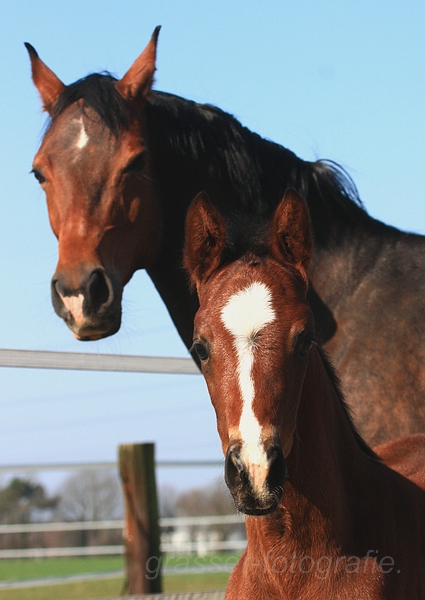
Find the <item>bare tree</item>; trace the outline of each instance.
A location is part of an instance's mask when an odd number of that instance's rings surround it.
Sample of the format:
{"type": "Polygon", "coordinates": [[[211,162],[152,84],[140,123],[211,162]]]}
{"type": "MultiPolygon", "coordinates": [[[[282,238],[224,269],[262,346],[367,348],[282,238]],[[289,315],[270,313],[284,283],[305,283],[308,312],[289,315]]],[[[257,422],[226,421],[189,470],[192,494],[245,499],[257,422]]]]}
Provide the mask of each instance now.
{"type": "MultiPolygon", "coordinates": [[[[177,498],[176,503],[176,515],[181,516],[209,516],[234,514],[236,511],[234,503],[228,490],[223,481],[220,479],[205,487],[192,489],[180,494],[177,498]]],[[[244,531],[244,526],[240,524],[227,525],[195,526],[190,527],[192,540],[201,531],[214,531],[223,540],[236,531],[244,531]]]]}
{"type": "MultiPolygon", "coordinates": [[[[59,489],[60,498],[56,514],[57,520],[74,521],[96,521],[123,518],[123,499],[118,475],[112,471],[103,471],[84,471],[78,472],[68,477],[59,489]]],[[[122,532],[118,530],[108,531],[88,531],[84,529],[78,532],[69,532],[61,534],[62,544],[83,546],[92,545],[113,544],[120,543],[122,532]]]]}
{"type": "Polygon", "coordinates": [[[176,516],[176,504],[177,494],[176,490],[172,485],[168,484],[164,484],[159,487],[158,492],[159,516],[168,518],[176,516]]]}
{"type": "Polygon", "coordinates": [[[118,475],[110,471],[82,471],[68,477],[59,490],[60,499],[57,512],[58,518],[69,521],[94,521],[121,518],[123,513],[123,500],[118,475]]]}
{"type": "Polygon", "coordinates": [[[191,489],[186,492],[181,493],[177,498],[176,503],[176,513],[180,516],[226,515],[235,513],[235,507],[233,501],[229,492],[223,481],[220,479],[204,487],[191,489]]]}

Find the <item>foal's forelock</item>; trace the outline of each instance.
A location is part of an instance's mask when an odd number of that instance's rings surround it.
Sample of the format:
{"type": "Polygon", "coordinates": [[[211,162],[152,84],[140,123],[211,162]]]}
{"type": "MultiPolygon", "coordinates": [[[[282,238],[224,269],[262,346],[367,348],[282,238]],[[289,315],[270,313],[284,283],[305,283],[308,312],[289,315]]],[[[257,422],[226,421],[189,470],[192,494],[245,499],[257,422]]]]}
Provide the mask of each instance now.
{"type": "Polygon", "coordinates": [[[271,291],[264,283],[255,282],[232,295],[221,311],[221,319],[227,331],[231,334],[237,359],[237,371],[238,385],[241,398],[241,412],[238,429],[238,436],[242,444],[240,456],[247,467],[255,484],[261,488],[267,475],[269,461],[263,445],[264,439],[262,427],[257,418],[254,411],[254,402],[256,395],[255,383],[253,376],[253,367],[256,356],[256,349],[258,337],[265,327],[275,321],[275,312],[273,307],[271,291]]]}

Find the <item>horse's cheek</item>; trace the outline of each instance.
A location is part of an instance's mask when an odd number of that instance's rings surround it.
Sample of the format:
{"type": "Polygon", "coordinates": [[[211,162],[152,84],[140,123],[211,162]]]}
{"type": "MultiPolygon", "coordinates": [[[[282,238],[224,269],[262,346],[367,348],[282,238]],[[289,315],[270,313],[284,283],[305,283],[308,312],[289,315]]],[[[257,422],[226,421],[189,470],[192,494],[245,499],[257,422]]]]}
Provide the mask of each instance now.
{"type": "Polygon", "coordinates": [[[131,223],[134,223],[138,217],[140,205],[140,199],[136,197],[131,200],[129,209],[128,213],[128,217],[131,223]]]}
{"type": "Polygon", "coordinates": [[[57,204],[53,199],[51,195],[46,192],[46,200],[48,212],[48,216],[51,228],[56,238],[59,238],[61,225],[60,216],[60,212],[58,208],[57,204]]]}

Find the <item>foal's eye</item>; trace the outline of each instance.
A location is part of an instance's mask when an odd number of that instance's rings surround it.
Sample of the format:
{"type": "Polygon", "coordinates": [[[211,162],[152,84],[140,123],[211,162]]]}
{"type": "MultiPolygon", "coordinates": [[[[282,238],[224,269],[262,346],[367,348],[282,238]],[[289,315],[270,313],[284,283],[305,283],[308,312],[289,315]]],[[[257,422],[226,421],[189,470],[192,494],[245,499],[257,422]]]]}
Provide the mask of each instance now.
{"type": "Polygon", "coordinates": [[[134,158],[131,161],[127,166],[124,171],[125,173],[138,172],[143,171],[144,167],[145,167],[147,158],[146,157],[146,152],[145,154],[144,152],[139,154],[134,158]]]}
{"type": "Polygon", "coordinates": [[[192,347],[201,361],[204,361],[208,359],[209,355],[208,349],[204,344],[199,341],[195,341],[192,347]]]}
{"type": "Polygon", "coordinates": [[[32,169],[31,174],[32,172],[34,176],[40,184],[44,183],[45,182],[45,178],[43,174],[40,171],[36,169],[32,169]]]}

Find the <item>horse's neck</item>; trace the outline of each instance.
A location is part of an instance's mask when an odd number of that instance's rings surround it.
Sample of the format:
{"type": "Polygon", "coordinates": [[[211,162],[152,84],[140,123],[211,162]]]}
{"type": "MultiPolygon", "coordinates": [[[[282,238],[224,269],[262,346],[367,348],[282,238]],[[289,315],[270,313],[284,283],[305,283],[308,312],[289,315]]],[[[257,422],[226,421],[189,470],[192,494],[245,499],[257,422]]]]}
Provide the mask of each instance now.
{"type": "MultiPolygon", "coordinates": [[[[350,298],[362,282],[377,265],[382,258],[384,248],[392,243],[390,239],[394,230],[380,223],[375,231],[372,225],[366,227],[362,223],[345,229],[341,226],[340,235],[330,239],[323,245],[316,243],[314,259],[309,272],[310,280],[315,290],[326,303],[331,311],[339,304],[341,297],[350,298]]],[[[329,229],[333,228],[331,223],[329,229]]]]}
{"type": "MultiPolygon", "coordinates": [[[[313,346],[303,387],[292,449],[287,459],[288,476],[281,503],[276,513],[264,519],[262,526],[269,527],[275,538],[273,543],[279,545],[284,553],[315,557],[337,555],[351,538],[358,521],[357,511],[363,509],[366,496],[361,482],[365,480],[371,462],[359,445],[335,387],[323,363],[322,358],[317,349],[313,346]]],[[[255,521],[248,518],[248,530],[255,521]]]]}
{"type": "Polygon", "coordinates": [[[335,383],[325,365],[322,356],[314,345],[310,356],[301,396],[293,447],[288,459],[289,480],[298,493],[321,510],[322,514],[330,513],[335,519],[334,526],[338,527],[338,518],[342,511],[346,514],[347,489],[351,487],[353,480],[367,468],[369,459],[361,449],[335,383]]]}
{"type": "Polygon", "coordinates": [[[264,217],[273,213],[288,186],[299,188],[301,172],[305,163],[293,153],[284,147],[264,139],[244,127],[232,116],[211,105],[200,105],[180,97],[158,92],[151,96],[146,106],[146,122],[149,138],[149,146],[154,160],[158,186],[171,211],[177,207],[186,209],[195,195],[201,190],[205,190],[219,209],[230,215],[235,213],[252,214],[264,217]],[[183,201],[184,207],[179,206],[183,201]]]}
{"type": "MultiPolygon", "coordinates": [[[[151,267],[146,270],[148,274],[165,304],[171,318],[183,342],[188,349],[192,346],[193,326],[194,317],[199,305],[196,293],[190,293],[187,278],[181,264],[180,253],[177,257],[174,250],[168,261],[164,255],[151,267]]],[[[193,357],[199,366],[197,354],[193,357]]]]}

